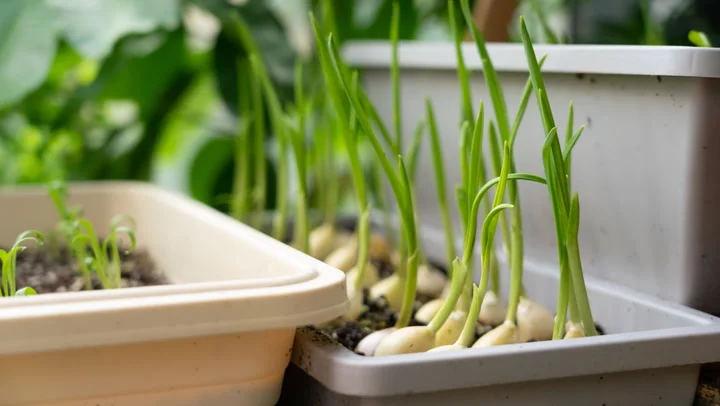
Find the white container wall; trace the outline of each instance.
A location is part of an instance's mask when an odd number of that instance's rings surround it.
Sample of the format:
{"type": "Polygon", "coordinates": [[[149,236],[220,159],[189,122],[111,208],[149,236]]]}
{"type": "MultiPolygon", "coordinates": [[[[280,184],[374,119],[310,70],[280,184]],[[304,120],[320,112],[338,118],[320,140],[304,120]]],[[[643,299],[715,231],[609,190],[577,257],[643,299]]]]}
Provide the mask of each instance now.
{"type": "MultiPolygon", "coordinates": [[[[580,242],[585,273],[669,300],[709,312],[720,313],[720,199],[720,136],[720,50],[696,48],[562,45],[536,47],[537,55],[549,54],[543,69],[548,92],[560,132],[564,136],[569,101],[574,103],[576,128],[584,123],[586,130],[573,152],[573,188],[579,192],[581,204],[580,242]]],[[[454,196],[454,186],[459,183],[458,149],[460,93],[453,44],[433,43],[403,43],[400,48],[403,137],[410,138],[417,122],[425,117],[424,99],[429,96],[434,102],[448,174],[448,196],[454,196]]],[[[526,262],[553,269],[557,263],[552,213],[545,186],[521,183],[526,262]]],[[[390,64],[390,45],[386,42],[350,43],[344,50],[346,63],[363,71],[363,84],[384,121],[392,123],[390,64]]],[[[528,74],[521,44],[488,44],[489,51],[504,87],[509,113],[514,116],[528,74]]],[[[544,137],[537,105],[533,95],[514,147],[518,171],[542,174],[541,149],[544,137]]],[[[481,65],[473,42],[463,46],[466,63],[471,70],[475,112],[481,98],[485,103],[487,118],[492,114],[491,101],[480,69],[481,65]]],[[[442,229],[433,185],[426,183],[417,189],[419,217],[425,226],[442,229]]],[[[418,179],[433,179],[429,147],[424,143],[418,168],[418,179]]]]}

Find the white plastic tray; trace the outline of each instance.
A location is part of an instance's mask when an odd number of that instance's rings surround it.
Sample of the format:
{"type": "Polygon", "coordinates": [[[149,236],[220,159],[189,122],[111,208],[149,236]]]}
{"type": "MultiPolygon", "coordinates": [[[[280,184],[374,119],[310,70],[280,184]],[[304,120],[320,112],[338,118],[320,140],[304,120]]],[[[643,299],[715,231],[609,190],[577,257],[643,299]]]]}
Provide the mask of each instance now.
{"type": "MultiPolygon", "coordinates": [[[[720,319],[685,307],[658,300],[635,291],[589,277],[587,287],[595,319],[608,335],[581,339],[540,342],[446,352],[377,357],[366,357],[355,354],[310,327],[299,329],[294,344],[292,362],[285,379],[280,405],[331,405],[424,406],[443,404],[458,406],[485,404],[504,406],[536,405],[543,406],[597,405],[616,406],[657,405],[690,406],[693,400],[701,363],[720,361],[720,319]]],[[[525,286],[531,298],[554,310],[558,283],[557,272],[529,262],[524,277],[525,286]]],[[[442,234],[426,228],[422,232],[429,259],[444,259],[442,234]]],[[[502,285],[506,293],[509,284],[505,270],[502,285]]]]}
{"type": "MultiPolygon", "coordinates": [[[[720,124],[720,50],[683,47],[548,45],[536,47],[536,55],[549,54],[543,69],[548,92],[560,131],[564,135],[569,101],[575,102],[575,127],[586,125],[585,133],[573,152],[573,187],[579,192],[582,210],[581,245],[586,273],[656,296],[720,315],[720,248],[720,216],[717,209],[720,204],[720,139],[716,134],[720,124]]],[[[417,122],[425,117],[424,97],[433,99],[448,175],[448,196],[454,196],[454,186],[460,181],[457,156],[460,92],[457,76],[454,49],[450,43],[409,43],[400,44],[402,121],[406,139],[410,139],[417,122]]],[[[556,263],[552,214],[546,188],[539,185],[520,183],[525,241],[525,257],[531,262],[550,267],[556,263]]],[[[345,61],[363,72],[363,84],[383,119],[391,123],[390,45],[386,42],[355,42],[344,47],[345,61]]],[[[489,52],[504,88],[509,113],[514,115],[528,76],[524,53],[520,44],[488,44],[489,52]]],[[[541,151],[544,135],[536,102],[532,97],[514,147],[518,171],[542,174],[541,151]]],[[[475,46],[470,42],[461,47],[470,70],[475,111],[480,99],[485,101],[486,117],[492,117],[492,106],[475,46]]],[[[424,224],[440,229],[441,223],[433,185],[417,187],[419,216],[424,224]]],[[[422,147],[417,177],[432,180],[430,150],[422,147]]]]}

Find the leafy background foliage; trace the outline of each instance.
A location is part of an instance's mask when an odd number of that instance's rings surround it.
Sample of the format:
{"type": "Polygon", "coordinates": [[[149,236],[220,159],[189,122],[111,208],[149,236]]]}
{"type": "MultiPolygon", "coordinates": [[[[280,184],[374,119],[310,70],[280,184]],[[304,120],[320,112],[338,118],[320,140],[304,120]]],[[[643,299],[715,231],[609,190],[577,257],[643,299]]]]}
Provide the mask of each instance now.
{"type": "MultiPolygon", "coordinates": [[[[238,57],[247,53],[236,35],[232,13],[239,13],[247,21],[281,97],[289,101],[293,87],[293,64],[297,57],[306,58],[312,53],[307,11],[316,6],[317,0],[72,0],[3,0],[0,9],[0,184],[37,183],[59,178],[71,180],[121,179],[150,180],[187,193],[202,201],[224,210],[227,206],[222,197],[230,192],[234,162],[233,147],[238,125],[238,57]]],[[[679,5],[661,21],[650,21],[641,6],[648,0],[623,2],[631,8],[618,18],[592,20],[593,31],[573,38],[576,42],[613,43],[667,43],[687,45],[687,30],[704,29],[715,43],[720,41],[712,27],[717,27],[718,6],[715,0],[692,0],[679,5]]],[[[389,32],[392,0],[346,0],[334,2],[340,40],[386,39],[389,32]]],[[[448,38],[446,0],[401,0],[400,39],[444,40],[448,38]]],[[[538,0],[554,27],[571,33],[573,17],[589,7],[590,0],[538,0]]],[[[280,158],[267,142],[269,207],[273,204],[273,161],[280,158]]],[[[522,1],[519,13],[528,14],[526,0],[522,1]]]]}

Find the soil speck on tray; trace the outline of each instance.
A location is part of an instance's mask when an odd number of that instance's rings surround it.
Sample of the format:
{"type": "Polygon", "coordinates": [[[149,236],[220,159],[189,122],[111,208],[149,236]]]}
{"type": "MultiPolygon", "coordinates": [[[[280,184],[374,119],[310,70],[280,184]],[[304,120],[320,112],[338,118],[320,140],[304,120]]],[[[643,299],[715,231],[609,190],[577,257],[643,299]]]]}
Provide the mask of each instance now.
{"type": "MultiPolygon", "coordinates": [[[[36,290],[38,294],[86,290],[84,280],[79,273],[74,257],[65,246],[56,246],[48,244],[38,248],[32,247],[18,253],[16,264],[17,288],[29,286],[36,290]]],[[[123,288],[145,286],[162,285],[171,283],[155,265],[148,252],[141,248],[127,255],[121,248],[120,256],[121,268],[121,284],[123,288]]],[[[92,273],[92,289],[97,290],[102,288],[96,276],[92,273]]]]}

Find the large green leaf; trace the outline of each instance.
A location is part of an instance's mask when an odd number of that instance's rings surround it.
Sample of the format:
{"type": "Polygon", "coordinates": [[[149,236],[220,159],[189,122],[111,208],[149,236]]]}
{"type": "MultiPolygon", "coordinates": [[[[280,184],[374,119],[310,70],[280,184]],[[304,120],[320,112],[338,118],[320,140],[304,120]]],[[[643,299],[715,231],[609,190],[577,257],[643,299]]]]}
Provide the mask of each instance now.
{"type": "Polygon", "coordinates": [[[93,0],[46,0],[54,12],[63,34],[71,45],[84,56],[91,58],[100,59],[109,54],[117,40],[129,34],[151,32],[159,28],[170,30],[176,29],[180,21],[180,7],[179,0],[105,0],[101,1],[93,0]]]}
{"type": "Polygon", "coordinates": [[[213,13],[223,24],[222,29],[218,37],[214,51],[214,63],[217,81],[218,89],[229,110],[237,112],[237,81],[238,73],[237,58],[246,55],[246,51],[240,42],[236,34],[237,30],[233,25],[239,22],[230,16],[239,14],[246,23],[259,50],[271,77],[278,86],[278,90],[281,98],[286,99],[291,95],[294,78],[294,63],[296,54],[287,37],[285,28],[268,1],[262,0],[247,0],[242,5],[234,6],[223,0],[193,0],[195,4],[213,13]]]}
{"type": "Polygon", "coordinates": [[[217,201],[217,197],[223,194],[227,196],[230,192],[230,186],[232,182],[232,170],[235,140],[229,137],[215,137],[207,139],[204,145],[200,148],[192,164],[190,172],[189,187],[191,195],[196,199],[202,202],[215,207],[222,206],[226,206],[217,201]]]}
{"type": "Polygon", "coordinates": [[[0,109],[21,100],[24,96],[38,87],[43,83],[52,63],[57,47],[55,26],[51,12],[42,0],[2,0],[0,4],[0,90],[0,109]]]}
{"type": "Polygon", "coordinates": [[[186,53],[183,31],[179,30],[170,33],[159,32],[135,38],[132,42],[124,40],[118,50],[122,54],[117,61],[123,69],[115,69],[101,94],[102,99],[131,99],[137,103],[142,116],[146,116],[155,106],[159,97],[174,79],[182,68],[186,53]],[[136,49],[144,44],[151,52],[138,56],[136,49]]]}

